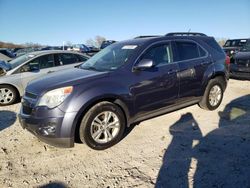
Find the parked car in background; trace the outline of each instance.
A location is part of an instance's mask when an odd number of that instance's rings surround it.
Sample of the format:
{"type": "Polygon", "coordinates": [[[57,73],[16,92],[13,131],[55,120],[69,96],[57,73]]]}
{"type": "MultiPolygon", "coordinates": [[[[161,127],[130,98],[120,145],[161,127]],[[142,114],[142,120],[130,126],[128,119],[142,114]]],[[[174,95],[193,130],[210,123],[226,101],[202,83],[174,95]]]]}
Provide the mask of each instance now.
{"type": "Polygon", "coordinates": [[[91,52],[91,49],[85,45],[83,44],[74,44],[73,46],[72,44],[72,49],[73,51],[77,51],[83,53],[87,53],[91,52]]]}
{"type": "Polygon", "coordinates": [[[248,40],[248,42],[233,56],[233,61],[231,61],[230,68],[230,77],[233,78],[246,79],[250,79],[250,40],[248,40]]]}
{"type": "Polygon", "coordinates": [[[86,45],[91,51],[92,52],[99,52],[100,50],[100,49],[94,46],[90,45],[86,45]]]}
{"type": "Polygon", "coordinates": [[[62,48],[57,46],[47,46],[40,49],[41,50],[62,50],[62,48]]]}
{"type": "Polygon", "coordinates": [[[27,86],[19,115],[19,119],[22,126],[44,141],[55,146],[66,147],[72,147],[77,137],[91,148],[98,150],[105,149],[117,143],[123,136],[126,127],[150,118],[191,105],[199,104],[202,109],[215,110],[221,103],[228,79],[226,56],[224,52],[213,37],[203,35],[199,37],[190,32],[190,36],[168,36],[141,38],[115,43],[102,50],[79,67],[49,75],[33,81],[27,86]]]}
{"type": "Polygon", "coordinates": [[[5,48],[0,48],[0,61],[7,61],[7,62],[15,58],[15,55],[9,50],[5,48]]]}
{"type": "Polygon", "coordinates": [[[105,40],[107,41],[103,41],[100,47],[100,49],[103,49],[112,44],[116,42],[117,41],[111,40],[105,40]]]}
{"type": "MultiPolygon", "coordinates": [[[[80,53],[75,52],[48,50],[50,51],[41,51],[33,52],[20,56],[13,60],[9,62],[0,63],[0,106],[9,105],[15,103],[24,93],[25,88],[28,83],[29,82],[34,79],[53,72],[71,68],[80,64],[86,61],[89,57],[80,53]]],[[[49,81],[47,84],[50,85],[49,81]]]]}
{"type": "Polygon", "coordinates": [[[14,54],[19,50],[25,48],[23,47],[16,47],[18,48],[13,48],[12,51],[13,55],[14,54]]]}
{"type": "Polygon", "coordinates": [[[16,57],[26,54],[32,52],[40,50],[41,49],[30,47],[26,47],[28,48],[23,48],[16,51],[15,54],[16,57]]]}
{"type": "Polygon", "coordinates": [[[233,39],[227,40],[223,47],[224,50],[227,55],[231,58],[236,52],[240,51],[240,49],[244,48],[244,47],[248,42],[249,44],[250,39],[244,38],[246,39],[233,39]]]}

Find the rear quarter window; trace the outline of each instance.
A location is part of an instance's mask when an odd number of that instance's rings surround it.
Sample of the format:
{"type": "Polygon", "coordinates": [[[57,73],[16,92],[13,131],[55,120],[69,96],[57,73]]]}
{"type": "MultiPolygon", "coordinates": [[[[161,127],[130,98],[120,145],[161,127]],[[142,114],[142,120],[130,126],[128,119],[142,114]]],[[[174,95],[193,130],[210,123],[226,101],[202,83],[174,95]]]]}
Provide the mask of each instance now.
{"type": "Polygon", "coordinates": [[[217,42],[216,43],[215,39],[209,38],[205,39],[202,40],[209,46],[215,50],[220,53],[224,53],[224,52],[217,42]]]}

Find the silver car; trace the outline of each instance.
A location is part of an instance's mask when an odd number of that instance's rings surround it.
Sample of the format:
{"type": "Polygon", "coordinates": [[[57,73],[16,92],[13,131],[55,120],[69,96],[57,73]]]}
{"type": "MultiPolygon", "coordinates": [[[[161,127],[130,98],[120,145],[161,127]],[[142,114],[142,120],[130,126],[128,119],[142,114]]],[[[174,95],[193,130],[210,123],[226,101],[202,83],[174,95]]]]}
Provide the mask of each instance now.
{"type": "Polygon", "coordinates": [[[0,106],[3,106],[12,104],[19,100],[21,96],[23,96],[26,87],[29,81],[50,73],[57,71],[74,67],[86,61],[89,57],[80,53],[68,51],[58,50],[51,50],[47,51],[38,51],[29,53],[21,56],[9,62],[0,62],[0,106]]]}

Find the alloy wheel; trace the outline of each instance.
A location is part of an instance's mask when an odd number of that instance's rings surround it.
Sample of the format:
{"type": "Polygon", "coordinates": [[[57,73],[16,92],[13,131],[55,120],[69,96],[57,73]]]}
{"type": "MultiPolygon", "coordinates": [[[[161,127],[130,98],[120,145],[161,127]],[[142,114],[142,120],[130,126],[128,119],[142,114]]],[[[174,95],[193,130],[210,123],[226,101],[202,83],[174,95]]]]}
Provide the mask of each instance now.
{"type": "Polygon", "coordinates": [[[1,88],[0,91],[0,104],[8,104],[13,100],[14,96],[14,95],[13,91],[7,88],[1,88]]]}
{"type": "Polygon", "coordinates": [[[212,107],[213,105],[213,107],[218,105],[222,97],[222,92],[221,88],[217,85],[214,85],[210,90],[209,95],[209,102],[212,107]]]}
{"type": "Polygon", "coordinates": [[[117,115],[113,112],[109,111],[105,111],[97,115],[94,119],[91,124],[91,135],[94,140],[98,143],[105,144],[103,143],[107,143],[114,139],[118,134],[121,127],[120,121],[117,115]]]}

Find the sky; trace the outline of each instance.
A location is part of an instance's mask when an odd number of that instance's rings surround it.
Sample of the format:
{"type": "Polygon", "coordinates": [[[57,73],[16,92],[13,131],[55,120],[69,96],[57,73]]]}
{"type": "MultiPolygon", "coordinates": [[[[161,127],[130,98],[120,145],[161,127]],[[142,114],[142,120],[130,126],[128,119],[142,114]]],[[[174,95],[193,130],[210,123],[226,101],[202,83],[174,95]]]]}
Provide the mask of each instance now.
{"type": "Polygon", "coordinates": [[[124,0],[122,1],[114,0],[21,0],[0,0],[0,41],[22,44],[27,42],[31,42],[46,45],[62,45],[63,41],[70,41],[73,43],[84,43],[89,39],[99,35],[111,40],[117,40],[117,41],[129,39],[141,35],[162,35],[171,32],[177,32],[190,30],[194,32],[202,32],[208,35],[218,38],[235,38],[250,37],[250,0],[124,0]]]}

